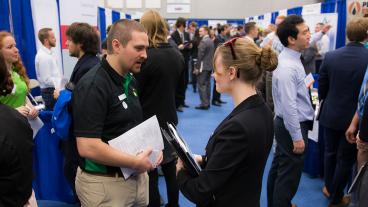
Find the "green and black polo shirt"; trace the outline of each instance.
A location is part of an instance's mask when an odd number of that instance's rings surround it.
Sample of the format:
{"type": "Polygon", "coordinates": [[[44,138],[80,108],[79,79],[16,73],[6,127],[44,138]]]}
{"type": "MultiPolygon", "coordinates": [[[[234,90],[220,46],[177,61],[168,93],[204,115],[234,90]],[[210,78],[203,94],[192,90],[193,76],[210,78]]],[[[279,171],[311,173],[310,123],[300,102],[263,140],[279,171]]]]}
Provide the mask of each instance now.
{"type": "MultiPolygon", "coordinates": [[[[137,92],[135,88],[135,81],[132,75],[128,74],[124,77],[120,76],[109,64],[104,57],[100,64],[97,65],[87,73],[83,77],[79,82],[73,92],[72,107],[73,111],[74,133],[75,137],[97,138],[106,143],[110,140],[119,136],[139,124],[143,121],[142,112],[137,92]]],[[[85,171],[95,173],[104,173],[108,174],[121,171],[119,167],[106,166],[92,161],[88,159],[83,159],[79,166],[85,171]]]]}

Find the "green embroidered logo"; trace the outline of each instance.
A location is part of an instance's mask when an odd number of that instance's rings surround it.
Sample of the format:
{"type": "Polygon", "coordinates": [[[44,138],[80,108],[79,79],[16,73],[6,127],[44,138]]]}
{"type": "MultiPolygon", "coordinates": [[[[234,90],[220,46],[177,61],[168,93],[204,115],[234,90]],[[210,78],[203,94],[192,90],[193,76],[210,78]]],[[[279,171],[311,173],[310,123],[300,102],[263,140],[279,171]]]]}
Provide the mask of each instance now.
{"type": "Polygon", "coordinates": [[[134,96],[138,97],[138,95],[135,89],[133,89],[133,92],[134,96]]]}

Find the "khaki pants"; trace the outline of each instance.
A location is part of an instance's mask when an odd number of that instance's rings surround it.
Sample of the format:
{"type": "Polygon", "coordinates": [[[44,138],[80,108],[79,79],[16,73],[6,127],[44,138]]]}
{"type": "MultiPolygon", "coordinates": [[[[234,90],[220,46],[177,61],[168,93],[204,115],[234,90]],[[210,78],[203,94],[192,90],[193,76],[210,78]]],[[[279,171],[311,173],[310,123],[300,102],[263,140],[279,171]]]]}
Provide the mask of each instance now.
{"type": "Polygon", "coordinates": [[[75,185],[76,185],[76,191],[82,207],[140,207],[147,206],[149,201],[149,191],[148,193],[149,186],[148,177],[147,173],[140,174],[136,176],[131,177],[127,180],[121,177],[107,177],[90,174],[85,172],[78,168],[75,185]]]}

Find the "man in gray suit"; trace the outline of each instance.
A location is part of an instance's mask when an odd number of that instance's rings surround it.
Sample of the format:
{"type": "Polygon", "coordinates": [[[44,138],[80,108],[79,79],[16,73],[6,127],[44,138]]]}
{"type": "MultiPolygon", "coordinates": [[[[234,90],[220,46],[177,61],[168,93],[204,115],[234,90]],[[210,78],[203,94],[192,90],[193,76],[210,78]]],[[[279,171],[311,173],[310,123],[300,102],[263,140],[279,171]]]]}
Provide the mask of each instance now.
{"type": "Polygon", "coordinates": [[[194,108],[201,110],[208,110],[210,106],[210,81],[212,69],[213,56],[214,52],[214,42],[210,39],[209,35],[210,29],[206,26],[202,26],[199,30],[199,34],[202,39],[198,47],[198,51],[197,62],[195,66],[195,70],[194,73],[198,74],[198,86],[201,104],[194,108]]]}

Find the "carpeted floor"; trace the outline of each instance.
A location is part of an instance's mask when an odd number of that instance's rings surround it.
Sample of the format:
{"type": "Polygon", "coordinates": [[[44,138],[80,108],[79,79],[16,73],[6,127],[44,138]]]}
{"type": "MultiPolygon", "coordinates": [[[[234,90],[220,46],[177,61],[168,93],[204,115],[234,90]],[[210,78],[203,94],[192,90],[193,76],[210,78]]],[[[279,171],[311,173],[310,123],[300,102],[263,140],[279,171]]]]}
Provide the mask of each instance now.
{"type": "MultiPolygon", "coordinates": [[[[203,154],[208,139],[216,127],[231,111],[233,107],[232,101],[229,96],[222,96],[222,100],[226,101],[228,102],[221,107],[213,106],[207,111],[203,111],[194,109],[195,106],[199,105],[199,97],[198,93],[193,93],[190,87],[188,88],[186,102],[191,108],[185,108],[184,113],[179,113],[179,122],[178,129],[181,134],[186,140],[193,152],[197,154],[203,154]]],[[[303,173],[300,185],[297,193],[293,201],[296,204],[300,207],[324,207],[328,205],[328,202],[321,192],[323,185],[322,180],[317,178],[312,179],[303,173]]],[[[268,172],[272,161],[272,153],[268,160],[263,179],[262,193],[261,198],[261,207],[267,207],[266,194],[266,184],[268,172]]],[[[53,201],[39,201],[39,207],[70,207],[75,206],[53,201]]],[[[163,177],[160,177],[160,191],[164,200],[167,201],[166,192],[166,188],[163,177]]],[[[184,196],[180,195],[180,206],[185,207],[194,207],[195,205],[188,201],[184,196]]]]}

